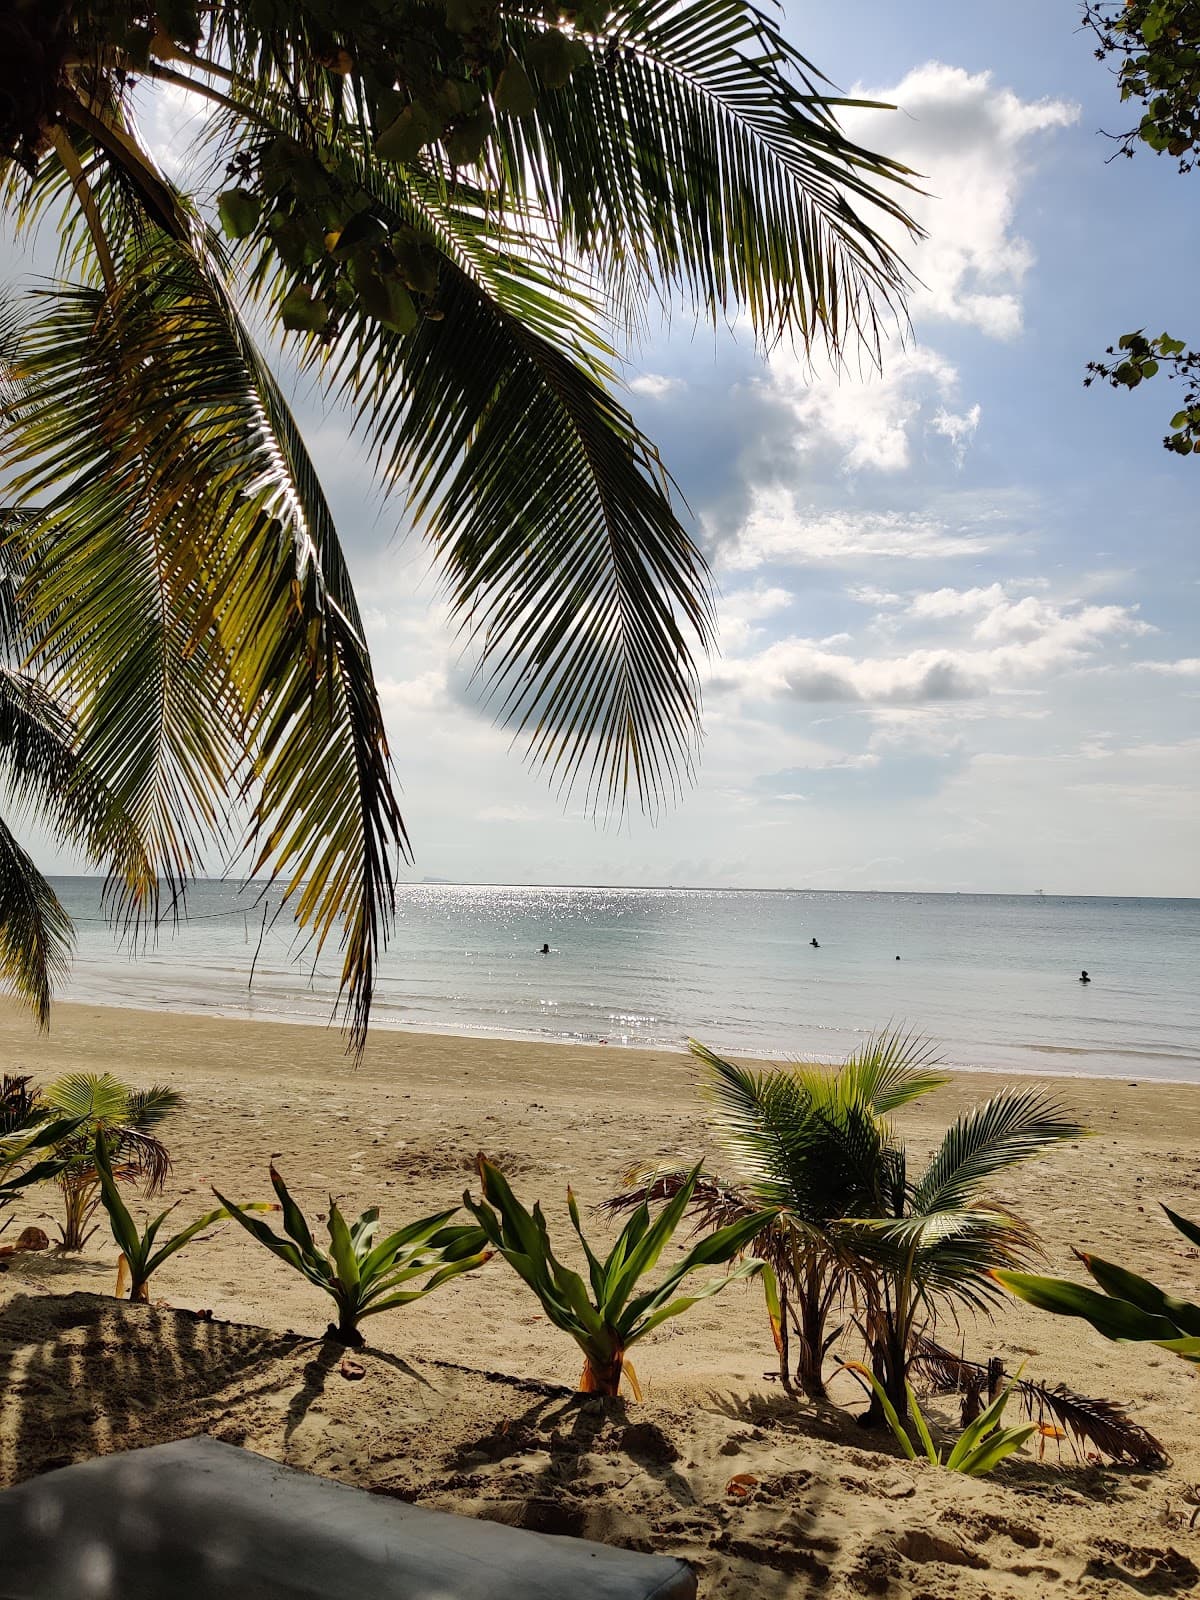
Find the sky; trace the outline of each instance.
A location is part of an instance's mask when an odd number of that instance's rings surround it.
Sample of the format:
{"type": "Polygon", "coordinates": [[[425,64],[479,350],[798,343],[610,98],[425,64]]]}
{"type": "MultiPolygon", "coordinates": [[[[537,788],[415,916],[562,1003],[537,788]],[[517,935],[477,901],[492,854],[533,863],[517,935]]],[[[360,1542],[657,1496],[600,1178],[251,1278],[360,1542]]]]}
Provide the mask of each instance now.
{"type": "MultiPolygon", "coordinates": [[[[784,31],[840,88],[899,108],[853,114],[852,133],[921,172],[927,194],[912,204],[929,237],[907,255],[921,283],[910,304],[912,334],[887,346],[881,372],[836,377],[783,348],[764,361],[744,333],[698,327],[686,313],[652,333],[627,363],[628,401],[676,477],[718,584],[719,652],[705,669],[704,744],[695,784],[653,822],[635,815],[606,825],[556,797],[473,697],[427,552],[373,481],[365,444],[309,384],[294,401],[338,518],[363,606],[416,861],[404,876],[470,882],[651,884],[1200,896],[1195,797],[1200,768],[1200,562],[1196,523],[1200,467],[1160,447],[1173,396],[1161,381],[1132,396],[1082,385],[1085,363],[1130,327],[1200,337],[1200,316],[1187,291],[1197,240],[1194,183],[1151,154],[1110,161],[1123,119],[1107,68],[1094,60],[1073,0],[1012,0],[1003,8],[937,1],[845,0],[836,7],[788,3],[784,31]]],[[[156,111],[153,132],[168,159],[189,143],[188,127],[170,103],[156,111]]],[[[40,863],[52,870],[69,865],[42,841],[40,863]]]]}

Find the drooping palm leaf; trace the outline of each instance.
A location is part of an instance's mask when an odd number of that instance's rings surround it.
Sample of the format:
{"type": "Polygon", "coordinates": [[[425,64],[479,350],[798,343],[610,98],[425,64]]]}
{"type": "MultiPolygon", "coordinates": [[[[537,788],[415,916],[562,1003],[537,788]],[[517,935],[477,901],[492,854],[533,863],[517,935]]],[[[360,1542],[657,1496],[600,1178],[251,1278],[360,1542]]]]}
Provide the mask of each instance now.
{"type": "Polygon", "coordinates": [[[365,1037],[374,969],[392,892],[390,850],[407,845],[391,783],[381,719],[359,618],[328,508],[281,395],[224,295],[187,251],[163,243],[130,259],[118,296],[83,288],[59,290],[23,345],[20,430],[12,451],[25,470],[21,486],[42,512],[20,535],[38,563],[34,603],[44,628],[38,658],[79,708],[81,753],[89,766],[105,772],[169,881],[183,882],[230,823],[229,785],[244,790],[253,872],[287,873],[285,896],[320,944],[344,920],[343,982],[357,1043],[365,1037]]]}
{"type": "Polygon", "coordinates": [[[913,1212],[924,1213],[963,1206],[975,1198],[988,1178],[1066,1139],[1079,1138],[1085,1133],[1081,1126],[1044,1092],[1034,1089],[1004,1090],[953,1123],[913,1191],[913,1212]]]}
{"type": "Polygon", "coordinates": [[[0,976],[18,997],[31,1006],[41,1026],[47,1025],[52,991],[68,975],[74,934],[70,918],[51,887],[4,822],[0,818],[0,976]]]}
{"type": "MultiPolygon", "coordinates": [[[[498,118],[503,168],[517,186],[527,182],[574,249],[627,277],[655,285],[667,300],[678,293],[715,320],[743,308],[765,343],[790,335],[808,346],[823,339],[837,352],[857,335],[877,349],[881,310],[899,308],[906,282],[905,269],[871,222],[889,218],[899,232],[916,232],[900,201],[912,175],[900,164],[862,149],[840,133],[834,117],[843,102],[762,10],[744,0],[637,0],[612,7],[600,32],[582,36],[588,54],[565,86],[553,89],[535,63],[527,68],[537,93],[532,113],[498,118]]],[[[507,37],[524,60],[539,24],[518,16],[507,23],[507,37]]]]}

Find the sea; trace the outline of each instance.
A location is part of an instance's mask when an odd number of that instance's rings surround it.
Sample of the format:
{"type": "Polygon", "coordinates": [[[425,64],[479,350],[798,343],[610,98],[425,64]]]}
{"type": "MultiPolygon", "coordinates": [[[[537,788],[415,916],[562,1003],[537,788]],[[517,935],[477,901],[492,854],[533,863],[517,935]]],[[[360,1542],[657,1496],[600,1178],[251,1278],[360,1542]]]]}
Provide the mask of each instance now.
{"type": "MultiPolygon", "coordinates": [[[[777,1060],[838,1060],[879,1029],[901,1026],[931,1038],[951,1067],[1200,1082],[1200,900],[958,894],[416,884],[399,889],[395,929],[382,962],[372,1015],[373,1027],[596,1044],[683,1049],[691,1036],[720,1052],[777,1060]]],[[[105,920],[99,879],[52,879],[77,928],[73,970],[62,997],[92,1003],[284,1021],[328,1021],[335,1007],[341,957],[332,940],[319,959],[295,934],[287,911],[259,885],[205,879],[191,886],[184,909],[150,936],[132,939],[105,920]]]]}

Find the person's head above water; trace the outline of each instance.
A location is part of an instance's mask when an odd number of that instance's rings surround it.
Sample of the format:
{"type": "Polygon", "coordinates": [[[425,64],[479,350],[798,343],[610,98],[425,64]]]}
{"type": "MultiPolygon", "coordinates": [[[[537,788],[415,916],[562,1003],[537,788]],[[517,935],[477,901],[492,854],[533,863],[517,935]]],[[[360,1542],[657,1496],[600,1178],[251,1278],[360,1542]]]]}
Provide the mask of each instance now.
{"type": "Polygon", "coordinates": [[[1086,983],[1091,982],[1088,971],[1085,969],[1081,971],[1080,982],[1086,983]]]}
{"type": "Polygon", "coordinates": [[[819,943],[817,939],[813,937],[810,942],[811,946],[815,948],[820,948],[819,943]]]}
{"type": "Polygon", "coordinates": [[[545,954],[551,953],[548,943],[544,943],[541,949],[540,953],[545,954]]]}

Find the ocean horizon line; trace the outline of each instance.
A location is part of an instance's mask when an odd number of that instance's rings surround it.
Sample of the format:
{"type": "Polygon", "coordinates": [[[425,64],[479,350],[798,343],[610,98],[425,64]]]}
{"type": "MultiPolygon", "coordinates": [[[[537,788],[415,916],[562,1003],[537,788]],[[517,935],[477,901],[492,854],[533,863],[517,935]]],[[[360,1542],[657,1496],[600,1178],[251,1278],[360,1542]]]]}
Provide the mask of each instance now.
{"type": "MultiPolygon", "coordinates": [[[[1200,903],[1200,895],[1107,893],[1060,890],[1020,890],[837,888],[798,885],[786,886],[662,883],[639,884],[459,879],[429,877],[395,885],[398,890],[441,888],[642,893],[872,896],[1035,900],[1156,901],[1166,903],[1200,903]]],[[[181,892],[185,898],[188,885],[233,885],[239,888],[275,889],[284,880],[197,874],[181,892]]],[[[108,881],[104,874],[48,873],[50,880],[104,885],[108,881]]]]}

